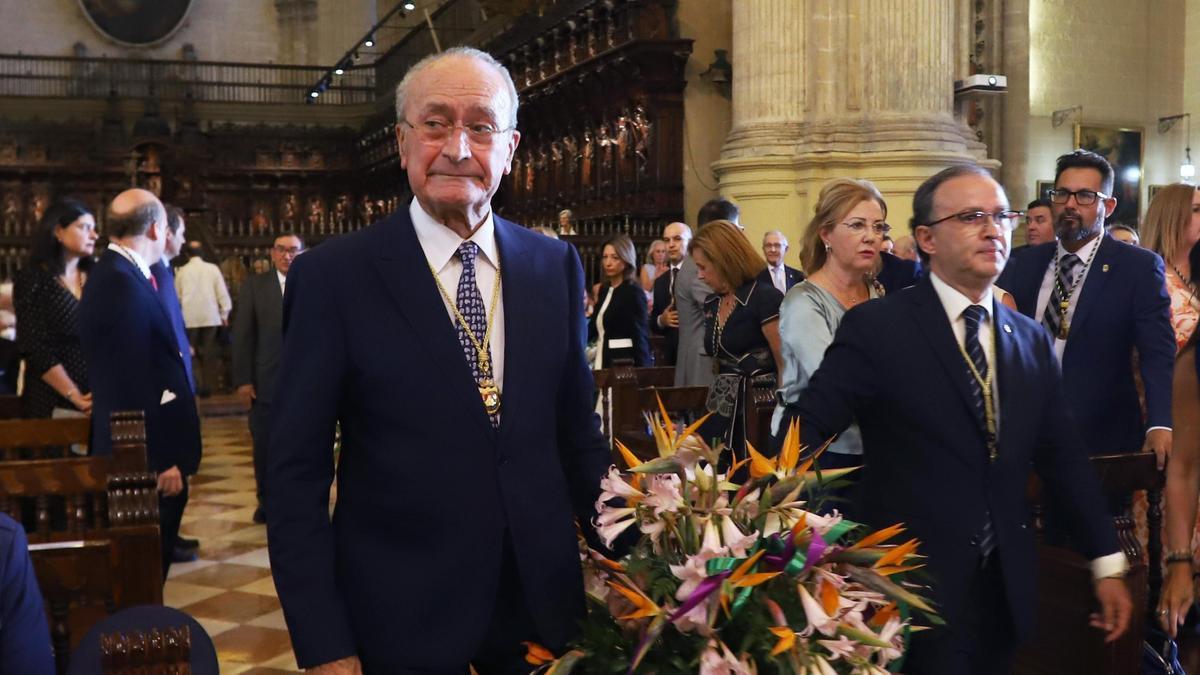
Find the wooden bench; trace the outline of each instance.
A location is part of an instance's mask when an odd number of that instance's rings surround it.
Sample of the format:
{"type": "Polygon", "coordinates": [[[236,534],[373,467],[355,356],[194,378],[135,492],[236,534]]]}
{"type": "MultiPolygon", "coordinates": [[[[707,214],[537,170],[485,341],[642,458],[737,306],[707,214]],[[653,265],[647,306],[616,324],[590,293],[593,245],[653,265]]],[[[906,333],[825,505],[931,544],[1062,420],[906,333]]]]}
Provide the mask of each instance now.
{"type": "Polygon", "coordinates": [[[13,395],[0,395],[0,420],[20,418],[22,414],[22,409],[20,397],[13,395]]]}
{"type": "MultiPolygon", "coordinates": [[[[94,621],[112,609],[162,603],[162,579],[156,475],[147,471],[144,422],[141,412],[112,414],[113,455],[96,457],[47,456],[70,444],[87,442],[90,426],[86,419],[0,421],[0,457],[31,457],[0,460],[0,508],[25,525],[35,568],[49,608],[55,646],[70,645],[70,635],[79,636],[94,621]]],[[[60,666],[69,651],[59,650],[60,666]]]]}
{"type": "Polygon", "coordinates": [[[603,434],[612,439],[617,428],[614,424],[614,419],[625,423],[629,420],[640,417],[640,408],[638,402],[638,389],[648,387],[669,387],[674,385],[674,367],[662,367],[638,368],[630,366],[617,366],[610,368],[598,370],[593,373],[595,384],[602,410],[601,421],[603,434]]]}
{"type": "MultiPolygon", "coordinates": [[[[1138,453],[1092,457],[1106,497],[1123,504],[1123,512],[1113,518],[1119,543],[1131,565],[1126,579],[1134,605],[1129,631],[1113,644],[1105,644],[1102,632],[1088,626],[1088,617],[1096,605],[1090,562],[1072,550],[1044,543],[1039,543],[1037,628],[1029,643],[1019,652],[1015,672],[1027,675],[1076,672],[1098,675],[1122,675],[1139,672],[1145,622],[1152,620],[1162,582],[1161,562],[1162,494],[1165,478],[1157,469],[1154,454],[1138,453]],[[1132,514],[1132,495],[1137,490],[1146,490],[1149,504],[1147,519],[1149,533],[1148,552],[1144,553],[1135,535],[1132,514]]],[[[1031,491],[1040,497],[1040,487],[1035,483],[1031,491]]]]}

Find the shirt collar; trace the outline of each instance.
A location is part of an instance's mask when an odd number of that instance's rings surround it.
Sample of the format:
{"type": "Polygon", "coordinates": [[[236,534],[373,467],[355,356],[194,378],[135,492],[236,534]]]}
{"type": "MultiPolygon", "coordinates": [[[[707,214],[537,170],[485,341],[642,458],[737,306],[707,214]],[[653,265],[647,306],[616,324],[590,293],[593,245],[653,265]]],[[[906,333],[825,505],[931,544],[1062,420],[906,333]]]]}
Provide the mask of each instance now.
{"type": "Polygon", "coordinates": [[[124,257],[135,265],[148,280],[152,275],[149,267],[143,258],[134,250],[123,246],[115,242],[110,242],[107,248],[124,257]]]}
{"type": "Polygon", "coordinates": [[[968,306],[977,304],[983,307],[989,320],[992,318],[993,308],[993,292],[990,285],[979,302],[973,302],[962,293],[945,282],[935,273],[931,271],[930,278],[934,289],[946,313],[951,321],[957,320],[968,306]]]}
{"type": "MultiPolygon", "coordinates": [[[[428,261],[435,271],[441,271],[453,257],[464,240],[460,236],[428,214],[414,197],[409,206],[409,213],[418,239],[428,261]]],[[[498,258],[493,215],[489,212],[483,223],[476,229],[469,239],[478,245],[482,254],[493,266],[498,267],[498,258]]]]}
{"type": "Polygon", "coordinates": [[[282,285],[286,284],[286,278],[283,274],[276,270],[277,279],[279,284],[282,285]]]}
{"type": "MultiPolygon", "coordinates": [[[[1086,262],[1091,254],[1094,247],[1098,246],[1105,235],[1103,233],[1095,237],[1084,245],[1074,253],[1081,261],[1086,262]]],[[[1061,239],[1057,244],[1057,259],[1061,259],[1071,253],[1064,248],[1061,239]]]]}

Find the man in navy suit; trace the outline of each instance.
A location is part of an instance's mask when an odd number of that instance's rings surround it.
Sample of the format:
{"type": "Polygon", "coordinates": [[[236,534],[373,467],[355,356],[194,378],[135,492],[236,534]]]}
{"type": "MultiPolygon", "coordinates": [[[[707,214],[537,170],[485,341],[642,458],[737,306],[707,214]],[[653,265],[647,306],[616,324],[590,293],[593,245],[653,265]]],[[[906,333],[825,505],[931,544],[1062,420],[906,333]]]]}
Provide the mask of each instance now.
{"type": "Polygon", "coordinates": [[[790,288],[804,280],[805,276],[803,272],[785,264],[786,254],[789,248],[789,244],[785,235],[780,230],[772,230],[765,234],[762,243],[762,248],[767,267],[758,277],[758,282],[764,284],[771,284],[782,293],[786,293],[790,288]]]}
{"type": "MultiPolygon", "coordinates": [[[[169,262],[179,255],[185,243],[186,225],[182,210],[177,207],[164,205],[167,212],[167,226],[163,257],[159,261],[150,266],[151,272],[156,280],[158,295],[171,318],[176,340],[187,372],[187,380],[194,394],[195,382],[192,371],[191,350],[174,282],[174,274],[169,262]]],[[[197,559],[198,540],[179,536],[176,540],[173,555],[173,562],[190,562],[197,559]]]]}
{"type": "Polygon", "coordinates": [[[1042,324],[1049,333],[1060,358],[1066,399],[1091,454],[1155,451],[1161,469],[1172,446],[1171,401],[1175,347],[1163,262],[1156,253],[1118,242],[1104,232],[1104,218],[1116,209],[1112,168],[1102,156],[1079,149],[1058,159],[1051,204],[1058,240],[1031,247],[1018,257],[997,284],[1012,293],[1021,312],[1042,324]],[[1131,363],[1136,350],[1145,393],[1146,414],[1144,418],[1131,363]]]}
{"type": "Polygon", "coordinates": [[[583,352],[583,270],[574,248],[504,220],[492,212],[490,202],[517,146],[517,92],[505,68],[482,51],[457,47],[414,65],[397,88],[397,140],[414,201],[370,228],[326,242],[297,259],[289,274],[284,306],[283,364],[275,389],[266,504],[271,564],[299,666],[316,673],[465,673],[470,662],[480,674],[529,672],[522,640],[562,649],[585,610],[575,522],[587,533],[610,454],[592,409],[593,381],[583,352]],[[341,429],[336,512],[328,514],[335,425],[341,429]]]}
{"type": "Polygon", "coordinates": [[[196,473],[201,455],[200,427],[192,390],[171,317],[155,289],[158,283],[149,266],[162,258],[165,249],[167,215],[162,203],[149,191],[134,189],[119,194],[110,205],[107,222],[111,242],[92,271],[82,297],[79,312],[79,329],[93,395],[92,428],[92,454],[111,454],[110,413],[121,410],[142,410],[145,414],[148,468],[158,473],[159,506],[164,580],[169,567],[188,493],[186,476],[196,473]]]}
{"type": "Polygon", "coordinates": [[[1001,187],[982,168],[968,165],[946,169],[925,182],[914,195],[913,233],[931,273],[916,285],[852,309],[845,316],[821,364],[796,404],[808,446],[816,447],[857,420],[865,443],[858,512],[876,527],[901,521],[920,542],[931,580],[931,594],[948,626],[915,635],[904,672],[949,675],[1009,672],[1016,644],[1032,630],[1035,606],[1035,545],[1025,493],[1030,467],[1035,467],[1049,490],[1065,498],[1080,551],[1092,560],[1101,614],[1092,619],[1113,640],[1127,628],[1132,604],[1121,576],[1127,565],[1104,505],[1100,488],[1066,408],[1050,341],[1037,324],[993,300],[992,283],[1003,268],[1018,213],[1011,211],[1001,187]]]}

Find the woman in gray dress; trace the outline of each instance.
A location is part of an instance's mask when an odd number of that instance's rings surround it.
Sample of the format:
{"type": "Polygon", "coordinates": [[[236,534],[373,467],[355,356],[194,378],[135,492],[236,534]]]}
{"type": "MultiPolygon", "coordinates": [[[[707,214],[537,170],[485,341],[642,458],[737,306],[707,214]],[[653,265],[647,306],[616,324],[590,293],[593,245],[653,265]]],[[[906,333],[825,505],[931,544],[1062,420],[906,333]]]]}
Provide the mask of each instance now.
{"type": "MultiPolygon", "coordinates": [[[[826,184],[820,193],[814,215],[801,239],[801,263],[808,275],[807,279],[789,290],[783,301],[780,312],[780,325],[782,364],[776,409],[772,419],[773,449],[778,452],[794,414],[789,406],[795,403],[818,367],[846,311],[884,293],[872,274],[879,259],[879,247],[883,236],[889,232],[886,203],[876,187],[866,180],[838,179],[826,184]]],[[[820,468],[838,468],[861,465],[862,443],[858,425],[851,425],[817,460],[820,468]]]]}

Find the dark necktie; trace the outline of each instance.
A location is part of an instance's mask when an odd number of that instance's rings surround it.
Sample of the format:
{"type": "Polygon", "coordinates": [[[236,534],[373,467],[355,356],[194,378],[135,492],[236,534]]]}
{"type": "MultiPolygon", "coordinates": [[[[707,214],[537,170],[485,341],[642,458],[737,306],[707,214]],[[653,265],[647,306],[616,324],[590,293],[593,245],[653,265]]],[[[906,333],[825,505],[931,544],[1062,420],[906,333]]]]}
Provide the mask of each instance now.
{"type": "MultiPolygon", "coordinates": [[[[490,344],[484,344],[487,328],[487,319],[486,308],[476,281],[476,260],[479,248],[473,241],[466,241],[459,247],[457,254],[462,264],[462,271],[457,289],[456,306],[477,340],[489,353],[489,367],[485,370],[480,367],[477,350],[461,322],[456,322],[458,338],[468,365],[477,384],[482,385],[484,381],[494,379],[490,363],[490,344]]],[[[493,425],[498,427],[499,415],[490,415],[493,425]]]]}
{"type": "MultiPolygon", "coordinates": [[[[987,413],[982,380],[987,381],[988,365],[979,337],[979,328],[986,315],[986,310],[980,305],[970,305],[962,313],[965,323],[964,349],[974,368],[975,373],[968,373],[976,412],[986,430],[987,413]]],[[[989,512],[982,531],[978,536],[978,544],[982,555],[986,557],[991,554],[995,547],[995,538],[989,512]]]]}
{"type": "Polygon", "coordinates": [[[1060,336],[1062,325],[1061,303],[1070,298],[1069,293],[1082,262],[1079,257],[1074,254],[1066,254],[1059,262],[1058,277],[1057,282],[1053,285],[1051,295],[1044,312],[1043,323],[1054,339],[1060,336]]]}
{"type": "Polygon", "coordinates": [[[671,267],[669,271],[670,276],[669,279],[669,294],[670,302],[673,303],[674,295],[674,290],[678,269],[677,267],[671,267]]]}

